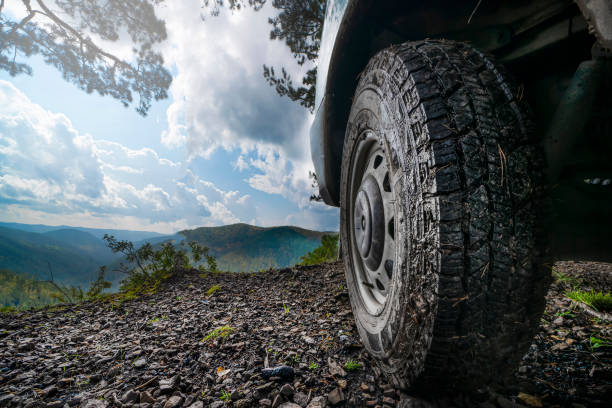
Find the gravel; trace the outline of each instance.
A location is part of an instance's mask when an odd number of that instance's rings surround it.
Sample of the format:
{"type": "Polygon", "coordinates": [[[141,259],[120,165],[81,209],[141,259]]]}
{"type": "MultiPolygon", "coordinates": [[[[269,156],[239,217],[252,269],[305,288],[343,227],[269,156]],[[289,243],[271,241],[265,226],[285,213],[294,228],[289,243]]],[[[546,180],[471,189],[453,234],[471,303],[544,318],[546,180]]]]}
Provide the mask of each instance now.
{"type": "MultiPolygon", "coordinates": [[[[590,338],[611,339],[612,331],[611,321],[595,317],[586,310],[574,306],[563,294],[569,283],[554,284],[548,294],[546,311],[538,334],[515,374],[515,382],[497,390],[485,388],[469,395],[420,395],[416,389],[408,393],[393,388],[375,369],[372,360],[362,346],[354,326],[341,262],[310,267],[298,267],[251,274],[200,274],[194,270],[168,283],[155,294],[121,302],[103,302],[61,306],[0,317],[0,407],[123,407],[302,407],[358,406],[363,407],[464,407],[551,406],[590,407],[607,406],[607,396],[612,394],[612,347],[590,348],[590,338]],[[212,330],[228,326],[225,335],[202,341],[212,330]],[[363,369],[347,372],[343,365],[349,360],[362,363],[363,369]],[[222,288],[209,297],[205,293],[214,284],[222,288]]],[[[612,266],[608,264],[564,262],[554,266],[568,277],[581,276],[580,287],[609,291],[612,287],[612,266]]]]}

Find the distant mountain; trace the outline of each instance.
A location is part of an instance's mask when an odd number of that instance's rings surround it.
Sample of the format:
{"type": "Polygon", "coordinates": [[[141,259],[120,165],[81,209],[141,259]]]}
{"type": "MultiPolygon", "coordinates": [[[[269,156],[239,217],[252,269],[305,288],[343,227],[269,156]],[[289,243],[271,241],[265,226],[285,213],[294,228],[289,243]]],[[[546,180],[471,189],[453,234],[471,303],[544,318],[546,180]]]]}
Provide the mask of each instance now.
{"type": "MultiPolygon", "coordinates": [[[[30,275],[42,280],[47,280],[51,277],[49,267],[53,271],[54,279],[57,283],[80,285],[87,287],[90,281],[94,279],[99,266],[113,262],[119,257],[107,248],[102,240],[86,232],[75,230],[59,230],[42,233],[29,232],[10,228],[0,227],[0,269],[7,269],[18,273],[30,275]]],[[[109,273],[109,279],[118,278],[109,273]]]]}
{"type": "Polygon", "coordinates": [[[69,246],[75,247],[93,256],[100,256],[103,254],[110,254],[111,252],[104,242],[104,240],[91,234],[91,233],[75,229],[60,229],[43,233],[42,235],[62,242],[69,246]]]}
{"type": "Polygon", "coordinates": [[[30,232],[43,233],[60,230],[75,230],[89,233],[95,237],[101,239],[106,234],[111,235],[120,240],[128,240],[133,242],[156,238],[165,237],[165,235],[156,232],[144,231],[137,231],[117,229],[103,229],[66,226],[52,226],[37,224],[28,224],[14,223],[0,222],[0,227],[10,228],[30,232]]]}
{"type": "Polygon", "coordinates": [[[50,264],[56,282],[71,285],[81,285],[87,288],[101,265],[107,265],[107,279],[117,282],[124,276],[111,270],[116,269],[121,259],[121,255],[113,254],[101,238],[106,234],[113,235],[120,240],[128,240],[133,242],[137,249],[147,241],[156,247],[167,241],[177,243],[183,240],[195,241],[209,248],[211,254],[216,257],[219,269],[227,271],[246,272],[271,268],[292,266],[299,262],[301,257],[320,245],[321,237],[326,233],[288,226],[265,228],[242,224],[236,224],[218,227],[203,227],[191,230],[185,230],[173,235],[164,235],[151,232],[104,229],[93,229],[77,227],[60,227],[11,223],[0,223],[0,268],[32,276],[41,280],[46,280],[50,278],[49,266],[50,264]]]}
{"type": "Polygon", "coordinates": [[[212,255],[216,256],[219,269],[228,271],[241,272],[255,271],[263,269],[292,266],[299,262],[301,257],[320,245],[321,237],[327,233],[289,226],[273,227],[268,228],[252,226],[247,224],[235,224],[219,227],[204,227],[178,232],[188,241],[195,241],[209,248],[212,255]]]}

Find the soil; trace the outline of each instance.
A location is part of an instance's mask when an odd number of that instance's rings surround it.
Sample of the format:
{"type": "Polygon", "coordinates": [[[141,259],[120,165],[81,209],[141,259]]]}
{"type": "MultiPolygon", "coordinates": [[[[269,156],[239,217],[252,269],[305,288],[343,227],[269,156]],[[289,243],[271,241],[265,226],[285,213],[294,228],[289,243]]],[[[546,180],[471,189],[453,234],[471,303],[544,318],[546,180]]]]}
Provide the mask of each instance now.
{"type": "Polygon", "coordinates": [[[612,325],[607,315],[596,316],[572,303],[563,293],[574,286],[605,291],[612,290],[612,264],[563,262],[553,266],[565,278],[551,287],[540,329],[515,375],[516,381],[496,390],[485,388],[468,395],[419,395],[418,390],[406,392],[394,389],[377,371],[372,360],[362,346],[354,326],[341,263],[283,269],[253,274],[208,274],[204,276],[194,270],[169,282],[156,293],[128,301],[86,303],[0,316],[0,407],[165,407],[281,407],[285,408],[341,406],[390,407],[493,407],[536,406],[603,407],[612,393],[612,347],[593,347],[592,337],[609,341],[612,337],[612,325]],[[221,287],[210,296],[206,292],[215,285],[221,287]]]}

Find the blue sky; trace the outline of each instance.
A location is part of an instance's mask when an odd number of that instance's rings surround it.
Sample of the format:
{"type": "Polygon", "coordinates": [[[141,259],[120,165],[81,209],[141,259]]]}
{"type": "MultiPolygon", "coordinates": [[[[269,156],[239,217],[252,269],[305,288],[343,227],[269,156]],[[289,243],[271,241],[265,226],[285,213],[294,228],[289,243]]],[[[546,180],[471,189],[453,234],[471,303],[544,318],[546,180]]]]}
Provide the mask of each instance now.
{"type": "MultiPolygon", "coordinates": [[[[309,152],[308,131],[312,118],[306,110],[275,93],[266,83],[262,75],[262,64],[290,67],[294,76],[300,73],[283,43],[269,41],[267,19],[275,11],[268,6],[258,13],[248,10],[200,20],[198,0],[165,3],[156,13],[165,20],[169,39],[160,46],[166,65],[174,76],[167,100],[154,103],[146,118],[140,117],[132,107],[125,108],[115,99],[85,93],[62,79],[60,72],[36,58],[28,59],[34,75],[12,77],[0,70],[0,221],[146,230],[168,233],[187,228],[243,222],[264,226],[287,224],[322,230],[337,230],[338,210],[307,200],[311,193],[308,171],[312,169],[309,152]]],[[[126,44],[111,44],[117,54],[126,53],[126,44]]]]}

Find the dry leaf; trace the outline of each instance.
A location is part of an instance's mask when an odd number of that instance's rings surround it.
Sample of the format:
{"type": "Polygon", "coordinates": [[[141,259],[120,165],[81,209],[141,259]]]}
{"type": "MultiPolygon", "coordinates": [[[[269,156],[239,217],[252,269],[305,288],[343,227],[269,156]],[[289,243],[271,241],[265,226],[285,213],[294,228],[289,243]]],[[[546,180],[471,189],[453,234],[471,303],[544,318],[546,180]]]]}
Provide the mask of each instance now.
{"type": "Polygon", "coordinates": [[[543,407],[541,400],[536,396],[535,396],[521,392],[518,394],[518,398],[525,402],[528,406],[535,407],[543,407]]]}

